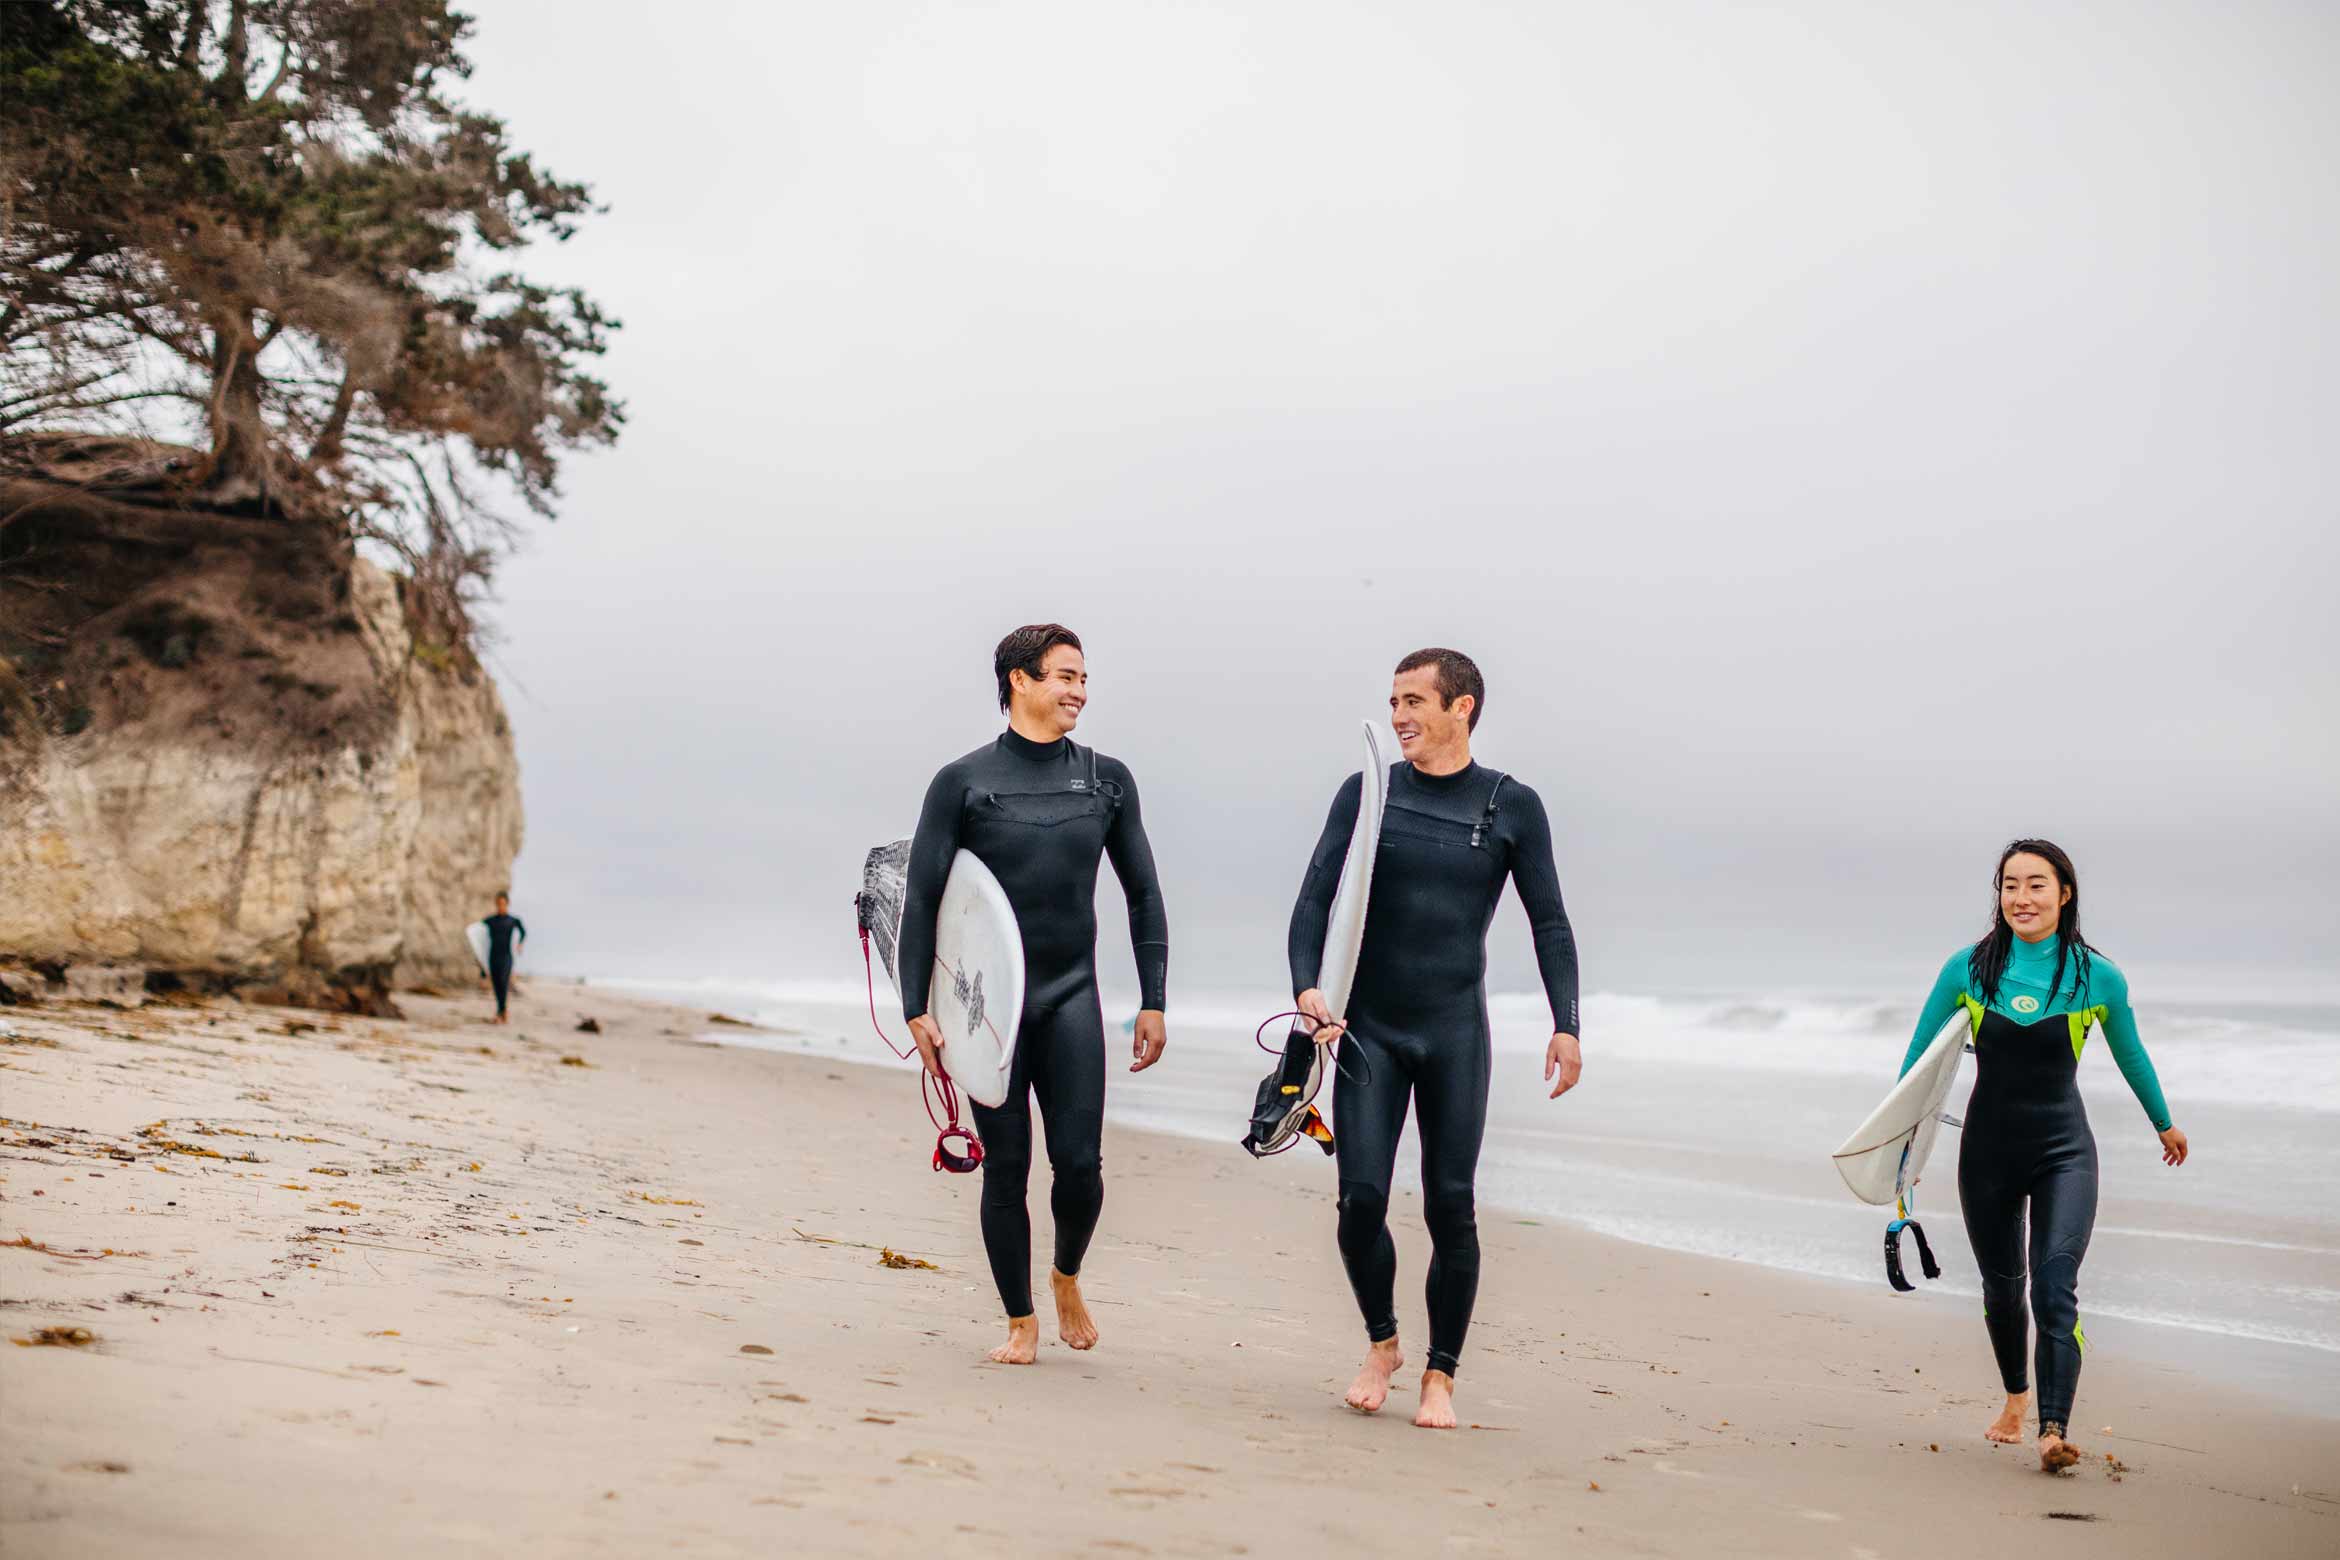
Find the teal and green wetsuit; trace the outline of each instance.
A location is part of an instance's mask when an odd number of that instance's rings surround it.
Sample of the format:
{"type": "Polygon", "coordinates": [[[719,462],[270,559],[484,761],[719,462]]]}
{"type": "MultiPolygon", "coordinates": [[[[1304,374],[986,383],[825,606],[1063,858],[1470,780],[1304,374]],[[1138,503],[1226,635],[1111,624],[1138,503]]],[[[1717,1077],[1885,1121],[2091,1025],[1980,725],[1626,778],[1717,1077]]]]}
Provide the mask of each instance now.
{"type": "Polygon", "coordinates": [[[2102,1028],[2119,1068],[2157,1131],[2171,1122],[2153,1066],[2137,1036],[2125,976],[2101,954],[2067,962],[2058,978],[2056,941],[2013,941],[1997,992],[1987,1003],[1972,988],[1969,948],[1958,949],[1942,966],[1901,1069],[1906,1074],[1943,1023],[1963,1006],[1972,1020],[1978,1073],[1964,1120],[1958,1172],[1961,1207],[1980,1274],[1986,1323],[2007,1393],[2027,1391],[2026,1271],[2031,1314],[2036,1315],[2037,1412],[2042,1431],[2062,1432],[2069,1420],[2084,1341],[2077,1319],[2077,1275],[2093,1229],[2099,1186],[2096,1147],[2077,1085],[2077,1064],[2091,1029],[2102,1028]],[[2026,1200],[2031,1207],[2028,1252],[2024,1234],[2026,1200]]]}

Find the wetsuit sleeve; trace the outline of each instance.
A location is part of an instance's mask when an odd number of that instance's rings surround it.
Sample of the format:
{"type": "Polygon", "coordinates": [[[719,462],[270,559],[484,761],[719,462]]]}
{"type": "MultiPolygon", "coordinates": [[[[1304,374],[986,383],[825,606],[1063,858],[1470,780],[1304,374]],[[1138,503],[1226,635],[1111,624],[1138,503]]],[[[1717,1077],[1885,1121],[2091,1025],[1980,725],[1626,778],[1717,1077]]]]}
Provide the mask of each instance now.
{"type": "Polygon", "coordinates": [[[524,922],[515,916],[513,920],[513,934],[516,941],[524,941],[527,935],[524,922]]]}
{"type": "Polygon", "coordinates": [[[2108,1046],[2125,1080],[2157,1131],[2168,1131],[2172,1120],[2154,1067],[2138,1035],[2125,976],[2104,961],[2096,961],[2092,978],[2093,994],[2102,995],[2103,1027],[2108,1046]]]}
{"type": "Polygon", "coordinates": [[[1515,833],[1511,853],[1511,876],[1528,915],[1540,971],[1553,1017],[1555,1033],[1579,1034],[1579,974],[1577,950],[1562,899],[1547,812],[1536,792],[1519,785],[1520,799],[1507,810],[1515,833]]]}
{"type": "Polygon", "coordinates": [[[1132,942],[1141,989],[1141,1008],[1154,1011],[1165,1008],[1168,947],[1166,909],[1150,844],[1144,831],[1136,782],[1126,767],[1115,763],[1109,777],[1121,786],[1122,796],[1105,843],[1127,902],[1132,942]]]}
{"type": "Polygon", "coordinates": [[[1959,1004],[1960,994],[1966,989],[1969,951],[1961,948],[1945,961],[1927,998],[1897,1076],[1905,1075],[1925,1051],[1928,1044],[1959,1004]]]}
{"type": "Polygon", "coordinates": [[[1318,986],[1330,912],[1361,804],[1362,773],[1349,777],[1336,793],[1324,827],[1310,860],[1292,915],[1288,935],[1288,955],[1294,995],[1318,986]]]}
{"type": "Polygon", "coordinates": [[[964,803],[963,786],[956,763],[941,770],[928,788],[911,845],[896,962],[905,1022],[927,1014],[940,901],[957,850],[964,803]]]}

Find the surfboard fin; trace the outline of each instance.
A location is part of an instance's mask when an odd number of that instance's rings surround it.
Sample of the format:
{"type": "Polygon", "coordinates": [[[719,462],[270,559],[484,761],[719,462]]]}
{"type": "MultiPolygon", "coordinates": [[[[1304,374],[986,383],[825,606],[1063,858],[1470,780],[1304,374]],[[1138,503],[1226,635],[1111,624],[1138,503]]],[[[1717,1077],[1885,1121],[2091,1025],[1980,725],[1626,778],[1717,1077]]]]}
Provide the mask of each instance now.
{"type": "Polygon", "coordinates": [[[1328,1156],[1337,1152],[1333,1132],[1314,1105],[1310,1104],[1303,1112],[1298,1129],[1300,1134],[1318,1143],[1323,1152],[1328,1156]]]}

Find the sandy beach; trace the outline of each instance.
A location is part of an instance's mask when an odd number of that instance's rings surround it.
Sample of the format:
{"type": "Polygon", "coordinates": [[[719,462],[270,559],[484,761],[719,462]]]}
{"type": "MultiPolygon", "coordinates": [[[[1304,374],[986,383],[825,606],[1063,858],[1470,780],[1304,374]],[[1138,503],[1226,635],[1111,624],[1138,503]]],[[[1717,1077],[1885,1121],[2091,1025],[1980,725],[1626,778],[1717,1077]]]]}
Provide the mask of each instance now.
{"type": "MultiPolygon", "coordinates": [[[[1410,1376],[1376,1419],[1338,1405],[1361,1342],[1333,1244],[1332,1180],[1200,1142],[1108,1129],[1108,1206],[1086,1279],[1105,1339],[1085,1356],[1047,1340],[1035,1369],[982,1363],[998,1328],[974,1221],[975,1182],[931,1174],[914,1091],[886,1071],[709,1042],[708,1014],[540,979],[503,1030],[481,1024],[479,999],[403,995],[403,1022],[223,1003],[15,1008],[0,1017],[0,1332],[25,1346],[0,1349],[0,1549],[10,1554],[1035,1554],[1506,1553],[1969,1556],[2048,1542],[2061,1554],[2319,1556],[2340,1552],[2340,1420],[2312,1417],[2099,1337],[2081,1386],[2079,1470],[2055,1479],[1979,1435],[1997,1400],[1981,1326],[1887,1292],[1641,1247],[1482,1208],[1486,1272],[1460,1385],[1461,1433],[1415,1431],[1410,1376]]],[[[1411,1197],[1398,1210],[1402,1325],[1418,1367],[1425,1237],[1411,1197]]]]}

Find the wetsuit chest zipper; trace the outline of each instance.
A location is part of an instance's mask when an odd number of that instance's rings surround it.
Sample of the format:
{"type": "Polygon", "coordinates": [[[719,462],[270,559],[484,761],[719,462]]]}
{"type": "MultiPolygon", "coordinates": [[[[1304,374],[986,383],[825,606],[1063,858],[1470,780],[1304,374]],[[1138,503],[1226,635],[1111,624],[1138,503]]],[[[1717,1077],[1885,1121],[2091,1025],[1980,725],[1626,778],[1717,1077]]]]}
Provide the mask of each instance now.
{"type": "Polygon", "coordinates": [[[991,788],[981,792],[982,804],[1004,821],[1049,829],[1085,818],[1108,815],[1121,803],[1121,789],[1117,783],[1099,777],[1095,750],[1087,750],[1087,776],[1073,778],[1060,790],[1003,793],[991,788]]]}
{"type": "Polygon", "coordinates": [[[1473,829],[1470,838],[1470,846],[1474,849],[1481,848],[1484,841],[1493,832],[1497,813],[1497,800],[1502,786],[1507,776],[1499,772],[1489,794],[1482,816],[1473,829]]]}
{"type": "Polygon", "coordinates": [[[1385,838],[1406,839],[1447,849],[1492,850],[1498,813],[1497,796],[1506,777],[1499,773],[1486,803],[1469,829],[1467,836],[1462,835],[1464,825],[1460,819],[1432,812],[1420,812],[1400,801],[1393,801],[1384,816],[1382,832],[1385,838]]]}

